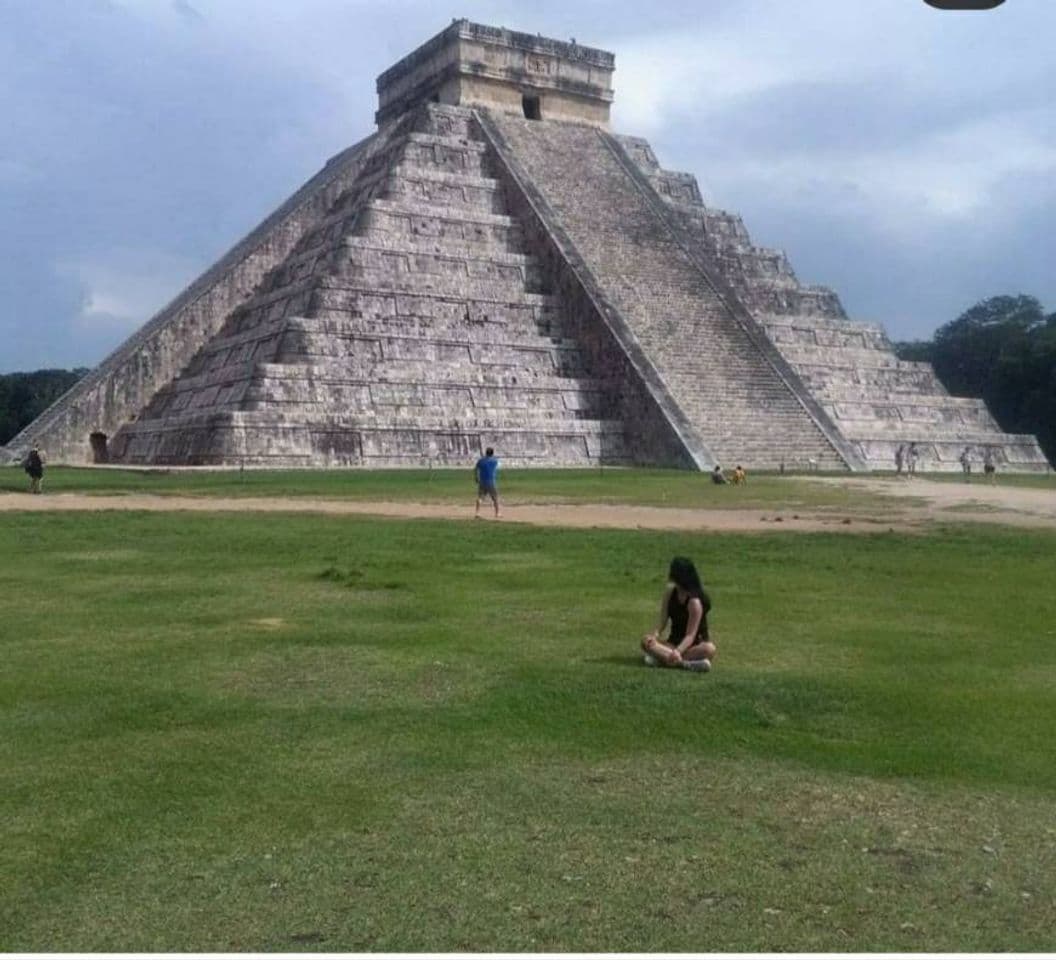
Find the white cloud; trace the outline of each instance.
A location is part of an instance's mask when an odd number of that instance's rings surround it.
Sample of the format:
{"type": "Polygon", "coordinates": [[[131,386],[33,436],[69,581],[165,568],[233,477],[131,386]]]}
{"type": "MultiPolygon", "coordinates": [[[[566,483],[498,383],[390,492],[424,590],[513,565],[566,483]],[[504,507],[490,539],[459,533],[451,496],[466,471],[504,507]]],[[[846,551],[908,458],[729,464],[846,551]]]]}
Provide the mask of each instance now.
{"type": "Polygon", "coordinates": [[[105,255],[65,261],[56,266],[57,273],[75,279],[83,288],[81,308],[73,322],[78,329],[105,332],[132,332],[154,315],[192,279],[201,266],[166,253],[120,249],[108,251],[105,255]]]}

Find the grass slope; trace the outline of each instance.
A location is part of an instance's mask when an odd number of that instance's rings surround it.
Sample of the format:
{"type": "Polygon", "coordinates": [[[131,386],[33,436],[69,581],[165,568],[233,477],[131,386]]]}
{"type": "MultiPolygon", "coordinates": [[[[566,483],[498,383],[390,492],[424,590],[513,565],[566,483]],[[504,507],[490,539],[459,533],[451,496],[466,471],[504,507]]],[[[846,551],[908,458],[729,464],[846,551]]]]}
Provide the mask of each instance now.
{"type": "Polygon", "coordinates": [[[1044,950],[1053,948],[1056,757],[1051,720],[1056,653],[1051,534],[949,527],[930,536],[703,536],[273,515],[176,516],[133,514],[0,515],[0,620],[5,668],[0,677],[0,779],[6,841],[0,849],[0,949],[8,951],[573,950],[1044,950]],[[651,621],[666,562],[679,551],[698,559],[714,598],[719,667],[708,676],[640,667],[634,643],[651,621]]]}

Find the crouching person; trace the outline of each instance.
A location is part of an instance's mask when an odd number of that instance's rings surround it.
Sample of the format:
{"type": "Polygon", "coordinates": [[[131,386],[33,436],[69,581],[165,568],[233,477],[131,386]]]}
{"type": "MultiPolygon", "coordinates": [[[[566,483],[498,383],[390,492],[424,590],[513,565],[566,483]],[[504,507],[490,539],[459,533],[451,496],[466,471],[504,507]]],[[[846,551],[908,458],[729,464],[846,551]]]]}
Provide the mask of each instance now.
{"type": "Polygon", "coordinates": [[[663,593],[657,629],[643,637],[641,644],[646,664],[652,666],[661,665],[699,671],[709,671],[717,652],[716,645],[709,639],[707,617],[711,604],[692,561],[683,557],[676,557],[671,562],[667,584],[663,593]],[[670,622],[670,628],[666,641],[660,638],[670,622]]]}

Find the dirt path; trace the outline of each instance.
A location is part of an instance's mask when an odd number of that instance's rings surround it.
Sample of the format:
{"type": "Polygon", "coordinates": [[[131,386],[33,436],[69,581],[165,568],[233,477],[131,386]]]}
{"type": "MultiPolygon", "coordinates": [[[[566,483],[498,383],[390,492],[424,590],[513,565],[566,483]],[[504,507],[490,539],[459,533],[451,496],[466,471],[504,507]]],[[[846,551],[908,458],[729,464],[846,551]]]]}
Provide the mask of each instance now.
{"type": "MultiPolygon", "coordinates": [[[[669,529],[725,532],[820,531],[864,533],[880,530],[919,530],[936,521],[990,522],[1022,526],[1056,528],[1056,491],[983,485],[965,486],[921,480],[903,483],[865,478],[814,478],[814,483],[843,485],[856,490],[906,498],[905,505],[891,506],[891,501],[851,511],[782,508],[776,505],[749,509],[686,509],[617,504],[511,504],[505,507],[501,522],[578,528],[669,529]]],[[[472,510],[463,504],[335,500],[300,498],[246,498],[163,496],[136,494],[106,496],[71,493],[39,495],[0,493],[0,511],[148,511],[313,513],[472,521],[472,510]]]]}
{"type": "Polygon", "coordinates": [[[986,522],[1031,527],[1056,528],[1056,489],[1047,489],[991,485],[981,481],[969,484],[915,479],[911,481],[884,480],[872,478],[843,478],[824,477],[810,479],[814,483],[841,486],[916,502],[923,501],[924,507],[916,506],[910,510],[916,516],[922,515],[932,520],[986,522]]]}
{"type": "MultiPolygon", "coordinates": [[[[725,531],[817,530],[830,529],[863,531],[877,528],[875,524],[886,521],[855,518],[849,523],[841,516],[769,511],[764,509],[738,510],[683,509],[613,504],[511,504],[504,507],[501,522],[581,528],[682,529],[725,531]]],[[[136,494],[107,496],[65,493],[37,496],[26,494],[0,494],[0,511],[145,511],[324,513],[330,515],[365,515],[473,521],[472,508],[461,504],[333,500],[301,498],[241,498],[160,496],[136,494]]],[[[488,513],[481,522],[494,522],[488,513]]]]}

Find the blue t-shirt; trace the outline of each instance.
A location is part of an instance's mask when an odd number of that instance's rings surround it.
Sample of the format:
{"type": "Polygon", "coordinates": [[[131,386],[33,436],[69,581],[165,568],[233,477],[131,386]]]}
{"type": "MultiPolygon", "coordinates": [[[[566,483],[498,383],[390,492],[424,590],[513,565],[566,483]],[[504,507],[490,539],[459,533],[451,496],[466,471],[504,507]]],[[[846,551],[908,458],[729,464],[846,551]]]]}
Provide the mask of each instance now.
{"type": "Polygon", "coordinates": [[[475,466],[479,485],[486,488],[491,488],[495,487],[497,471],[499,466],[499,462],[497,458],[493,456],[486,456],[479,458],[475,466]]]}

